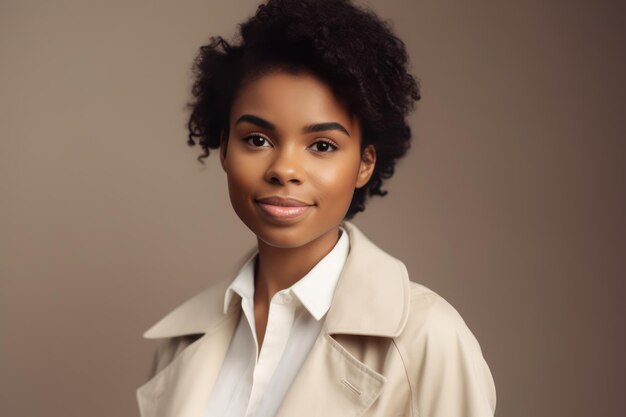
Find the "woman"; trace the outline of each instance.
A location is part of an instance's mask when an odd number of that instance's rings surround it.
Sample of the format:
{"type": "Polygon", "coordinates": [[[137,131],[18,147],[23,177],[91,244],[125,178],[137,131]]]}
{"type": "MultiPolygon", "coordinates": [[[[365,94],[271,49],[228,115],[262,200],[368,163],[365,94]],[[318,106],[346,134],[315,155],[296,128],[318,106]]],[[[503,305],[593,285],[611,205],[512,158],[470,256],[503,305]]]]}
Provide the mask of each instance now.
{"type": "Polygon", "coordinates": [[[411,134],[405,118],[420,94],[416,82],[408,72],[405,46],[377,16],[346,1],[270,1],[242,26],[239,44],[232,45],[219,37],[201,49],[196,65],[188,144],[200,143],[207,158],[210,149],[219,149],[220,162],[227,175],[230,199],[236,214],[257,237],[257,244],[235,278],[225,277],[173,311],[149,330],[145,337],[162,339],[152,378],[138,390],[139,406],[143,417],[268,416],[419,416],[423,417],[492,416],[495,408],[495,386],[477,341],[454,308],[436,293],[410,280],[403,264],[371,243],[349,220],[364,207],[368,196],[385,194],[380,185],[393,174],[395,162],[407,152],[411,134]]]}

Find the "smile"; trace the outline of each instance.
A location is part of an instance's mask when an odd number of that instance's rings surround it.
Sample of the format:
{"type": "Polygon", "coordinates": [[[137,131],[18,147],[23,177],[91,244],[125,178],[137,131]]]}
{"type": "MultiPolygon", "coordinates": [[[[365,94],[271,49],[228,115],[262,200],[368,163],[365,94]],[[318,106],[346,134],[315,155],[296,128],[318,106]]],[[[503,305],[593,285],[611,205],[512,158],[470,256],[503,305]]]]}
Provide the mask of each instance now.
{"type": "Polygon", "coordinates": [[[280,206],[257,202],[257,203],[262,210],[271,216],[278,219],[292,219],[298,217],[302,215],[309,210],[313,206],[280,206]]]}
{"type": "Polygon", "coordinates": [[[269,197],[256,200],[256,204],[260,207],[261,211],[270,218],[274,220],[290,220],[298,218],[307,213],[313,206],[296,199],[286,198],[275,196],[277,197],[269,197]]]}

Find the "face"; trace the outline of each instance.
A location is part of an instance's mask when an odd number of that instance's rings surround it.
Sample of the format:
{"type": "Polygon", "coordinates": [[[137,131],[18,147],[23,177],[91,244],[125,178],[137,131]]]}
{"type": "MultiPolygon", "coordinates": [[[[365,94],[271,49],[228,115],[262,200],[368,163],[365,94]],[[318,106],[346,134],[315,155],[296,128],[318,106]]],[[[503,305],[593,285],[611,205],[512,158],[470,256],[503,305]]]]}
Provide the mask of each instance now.
{"type": "Polygon", "coordinates": [[[275,247],[292,248],[303,246],[336,232],[348,209],[355,189],[364,186],[371,176],[375,163],[375,152],[373,146],[368,146],[362,155],[360,150],[361,134],[359,122],[335,96],[328,85],[312,75],[271,72],[244,84],[234,100],[230,117],[230,129],[227,147],[223,144],[220,152],[222,165],[227,175],[231,203],[238,216],[260,240],[275,247]]]}

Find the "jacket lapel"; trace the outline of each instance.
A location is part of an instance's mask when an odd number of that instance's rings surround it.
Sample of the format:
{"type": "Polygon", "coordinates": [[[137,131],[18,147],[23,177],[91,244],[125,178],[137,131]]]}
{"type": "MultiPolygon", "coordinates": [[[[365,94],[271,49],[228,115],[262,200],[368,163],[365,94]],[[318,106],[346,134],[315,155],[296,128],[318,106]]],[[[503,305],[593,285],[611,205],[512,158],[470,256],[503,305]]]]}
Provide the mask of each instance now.
{"type": "MultiPolygon", "coordinates": [[[[276,417],[305,416],[363,416],[383,391],[386,380],[384,376],[363,362],[336,340],[339,335],[356,335],[386,337],[394,337],[400,334],[408,318],[409,302],[409,277],[403,263],[387,254],[372,243],[350,222],[343,223],[350,236],[350,252],[334,293],[333,300],[322,330],[306,360],[282,402],[276,417]]],[[[372,356],[385,357],[387,352],[381,351],[372,356]]]]}
{"type": "Polygon", "coordinates": [[[208,396],[212,389],[224,358],[238,318],[238,314],[233,314],[217,328],[203,336],[184,350],[165,368],[146,384],[139,389],[138,397],[142,417],[199,417],[203,415],[204,410],[208,396]]]}
{"type": "MultiPolygon", "coordinates": [[[[314,345],[286,394],[277,413],[276,417],[307,416],[363,416],[383,391],[386,378],[338,342],[338,335],[353,335],[394,337],[400,334],[408,318],[409,298],[409,283],[408,274],[403,264],[374,245],[352,223],[344,222],[343,226],[350,235],[350,250],[322,329],[314,345]]],[[[146,338],[157,338],[179,336],[189,334],[205,334],[200,339],[185,349],[164,369],[137,391],[142,417],[202,417],[207,400],[219,371],[241,313],[240,303],[234,301],[226,315],[222,311],[225,291],[232,279],[218,282],[171,313],[145,333],[146,338]]],[[[374,356],[383,357],[387,352],[375,352],[374,356]]]]}
{"type": "Polygon", "coordinates": [[[225,291],[231,280],[223,280],[217,282],[180,306],[144,333],[144,337],[149,339],[168,338],[196,334],[204,335],[184,349],[163,369],[137,390],[137,395],[141,417],[202,417],[207,400],[221,367],[241,313],[240,303],[234,301],[225,315],[223,311],[225,291]]]}

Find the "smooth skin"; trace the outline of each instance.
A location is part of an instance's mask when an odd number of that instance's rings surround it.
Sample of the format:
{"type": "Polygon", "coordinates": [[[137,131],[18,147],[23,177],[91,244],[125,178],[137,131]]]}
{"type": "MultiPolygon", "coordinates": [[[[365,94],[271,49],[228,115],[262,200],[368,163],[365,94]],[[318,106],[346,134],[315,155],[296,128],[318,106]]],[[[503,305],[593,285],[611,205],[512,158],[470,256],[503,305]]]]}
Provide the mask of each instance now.
{"type": "Polygon", "coordinates": [[[360,123],[337,98],[325,82],[307,73],[296,74],[274,71],[247,82],[240,89],[231,108],[229,136],[226,143],[222,141],[220,152],[221,164],[227,175],[230,200],[237,215],[257,237],[259,253],[255,271],[254,311],[259,350],[262,345],[268,318],[270,302],[275,293],[292,285],[304,276],[332,249],[339,239],[339,226],[347,212],[355,189],[364,186],[372,175],[376,160],[375,148],[370,144],[360,153],[361,133],[360,123]],[[277,219],[264,211],[256,200],[272,196],[294,198],[311,205],[304,214],[292,219],[277,219]]]}

